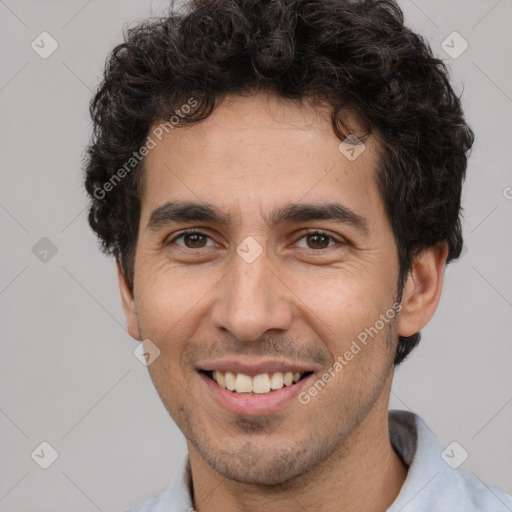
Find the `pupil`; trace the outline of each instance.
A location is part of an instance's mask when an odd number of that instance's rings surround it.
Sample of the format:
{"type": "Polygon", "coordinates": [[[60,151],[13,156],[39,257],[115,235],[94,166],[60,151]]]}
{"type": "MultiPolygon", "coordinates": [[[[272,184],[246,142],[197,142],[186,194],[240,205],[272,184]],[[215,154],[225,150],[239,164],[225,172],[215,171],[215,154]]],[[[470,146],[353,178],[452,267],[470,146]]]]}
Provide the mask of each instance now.
{"type": "MultiPolygon", "coordinates": [[[[186,234],[186,238],[189,242],[192,238],[193,239],[192,244],[193,247],[203,247],[204,245],[204,236],[199,234],[188,234],[187,236],[186,234]],[[198,239],[201,240],[201,238],[203,243],[202,244],[200,240],[198,243],[198,239]]],[[[191,245],[189,244],[187,243],[187,245],[191,245]]]]}
{"type": "MultiPolygon", "coordinates": [[[[312,239],[316,239],[318,242],[318,239],[324,239],[324,241],[327,240],[327,237],[323,235],[310,235],[310,240],[312,239]]],[[[315,242],[313,242],[313,245],[317,245],[317,243],[315,242]]],[[[320,247],[321,248],[326,248],[324,247],[320,247]]],[[[318,248],[318,247],[314,247],[314,248],[318,248]]],[[[321,242],[320,245],[322,245],[321,242]]],[[[325,245],[324,243],[323,245],[325,245]]]]}

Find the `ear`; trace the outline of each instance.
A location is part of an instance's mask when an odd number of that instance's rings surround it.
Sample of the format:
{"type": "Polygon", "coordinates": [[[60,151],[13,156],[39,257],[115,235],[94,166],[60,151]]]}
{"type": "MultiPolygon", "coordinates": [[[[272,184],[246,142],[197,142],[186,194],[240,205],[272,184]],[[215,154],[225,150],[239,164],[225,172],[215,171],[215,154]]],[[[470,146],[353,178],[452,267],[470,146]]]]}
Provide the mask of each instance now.
{"type": "Polygon", "coordinates": [[[129,286],[124,272],[119,261],[117,261],[117,270],[119,287],[128,330],[129,334],[135,339],[141,341],[140,329],[138,324],[137,311],[132,291],[129,286]]]}
{"type": "Polygon", "coordinates": [[[411,336],[418,332],[430,321],[436,310],[440,299],[443,282],[445,265],[448,253],[448,247],[446,243],[441,243],[425,249],[415,258],[405,283],[402,298],[402,307],[398,319],[398,331],[400,335],[406,337],[411,336]]]}

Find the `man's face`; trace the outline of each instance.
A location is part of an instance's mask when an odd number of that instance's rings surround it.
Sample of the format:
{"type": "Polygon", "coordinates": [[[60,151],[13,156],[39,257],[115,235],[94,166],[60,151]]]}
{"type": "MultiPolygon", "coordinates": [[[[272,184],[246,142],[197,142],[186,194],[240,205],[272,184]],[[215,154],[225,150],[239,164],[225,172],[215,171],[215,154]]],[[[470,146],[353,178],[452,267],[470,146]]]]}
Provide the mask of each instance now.
{"type": "MultiPolygon", "coordinates": [[[[386,414],[397,336],[395,320],[377,321],[393,306],[397,294],[398,266],[397,249],[375,178],[378,162],[376,141],[371,137],[359,157],[351,162],[338,148],[340,142],[334,135],[329,117],[309,107],[260,95],[242,99],[229,99],[207,119],[189,127],[172,129],[145,158],[145,186],[135,260],[134,303],[138,327],[129,329],[133,336],[151,340],[160,350],[160,355],[149,367],[150,375],[164,404],[188,440],[189,454],[200,454],[217,472],[238,481],[270,484],[281,483],[306,472],[352,443],[360,426],[386,414]],[[237,381],[240,391],[249,381],[259,392],[245,395],[223,388],[211,378],[213,370],[243,375],[237,381]],[[195,220],[182,219],[169,204],[189,202],[214,207],[218,218],[202,214],[195,220]],[[298,214],[304,205],[338,205],[338,215],[323,219],[311,209],[298,214]],[[300,373],[299,382],[263,393],[269,384],[280,387],[279,372],[300,373]],[[201,234],[178,236],[190,228],[201,234]],[[317,383],[317,392],[308,392],[317,383]]],[[[187,208],[188,214],[201,213],[199,209],[187,208]]]]}

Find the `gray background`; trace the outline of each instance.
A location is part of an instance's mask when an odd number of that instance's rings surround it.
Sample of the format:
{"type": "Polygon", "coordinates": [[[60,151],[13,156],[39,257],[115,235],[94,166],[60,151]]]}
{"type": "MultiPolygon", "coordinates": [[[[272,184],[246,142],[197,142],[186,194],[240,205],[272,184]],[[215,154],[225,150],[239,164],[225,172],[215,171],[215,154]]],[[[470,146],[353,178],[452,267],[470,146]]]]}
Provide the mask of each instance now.
{"type": "MultiPolygon", "coordinates": [[[[1,348],[0,367],[0,511],[117,511],[166,486],[178,459],[186,452],[183,438],[160,402],[144,366],[132,354],[137,344],[125,331],[113,261],[102,255],[87,225],[80,167],[83,149],[89,138],[88,102],[101,74],[107,52],[120,41],[123,24],[165,11],[166,1],[48,1],[0,0],[1,76],[0,80],[1,134],[0,234],[2,242],[0,273],[1,348]],[[42,31],[48,31],[60,46],[48,59],[42,59],[30,46],[42,31]],[[42,441],[50,442],[60,457],[45,471],[30,456],[42,441]],[[47,244],[31,249],[45,236],[57,247],[56,255],[41,253],[47,244]]],[[[464,228],[467,251],[460,261],[448,267],[443,298],[419,348],[396,373],[391,408],[410,409],[422,415],[444,447],[456,440],[470,455],[461,468],[512,494],[512,390],[511,363],[512,275],[510,268],[512,246],[512,180],[510,158],[512,75],[510,63],[512,0],[401,1],[408,24],[427,36],[435,51],[450,64],[456,89],[464,91],[464,108],[477,137],[463,197],[465,210],[464,228]],[[455,30],[469,42],[468,50],[455,60],[446,55],[440,43],[455,30]]]]}

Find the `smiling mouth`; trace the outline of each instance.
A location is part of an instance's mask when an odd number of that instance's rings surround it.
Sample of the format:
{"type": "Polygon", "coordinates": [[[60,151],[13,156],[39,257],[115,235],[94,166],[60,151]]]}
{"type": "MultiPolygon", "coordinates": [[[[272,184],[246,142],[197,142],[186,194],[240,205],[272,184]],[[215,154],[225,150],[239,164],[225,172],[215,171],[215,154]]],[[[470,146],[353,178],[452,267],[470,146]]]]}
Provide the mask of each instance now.
{"type": "Polygon", "coordinates": [[[304,378],[312,374],[312,371],[304,372],[282,372],[262,373],[257,375],[251,376],[241,373],[218,371],[219,370],[209,371],[202,370],[200,372],[218,384],[222,388],[237,394],[254,395],[259,395],[273,392],[288,386],[292,386],[304,378]]]}

